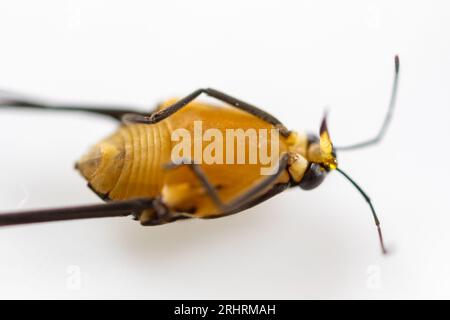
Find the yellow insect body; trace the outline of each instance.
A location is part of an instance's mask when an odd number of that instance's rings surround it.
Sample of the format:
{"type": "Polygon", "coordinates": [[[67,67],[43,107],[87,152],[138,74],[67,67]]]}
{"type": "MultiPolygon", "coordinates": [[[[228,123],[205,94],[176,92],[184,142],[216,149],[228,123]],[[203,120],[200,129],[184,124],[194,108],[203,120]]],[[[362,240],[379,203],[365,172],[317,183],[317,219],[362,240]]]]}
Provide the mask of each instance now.
{"type": "MultiPolygon", "coordinates": [[[[202,121],[203,131],[211,128],[218,129],[226,137],[226,129],[267,129],[269,139],[279,139],[279,155],[294,151],[303,160],[293,163],[291,172],[286,171],[279,178],[280,183],[288,182],[292,173],[296,174],[296,179],[300,180],[307,166],[306,156],[307,140],[306,135],[293,133],[288,137],[271,135],[270,131],[274,126],[246,112],[230,107],[220,107],[194,102],[167,118],[155,124],[130,124],[121,126],[114,134],[94,146],[78,163],[77,167],[96,192],[112,200],[122,200],[140,197],[161,197],[166,205],[175,211],[192,212],[197,217],[208,217],[220,214],[220,210],[212,201],[198,180],[187,166],[168,169],[164,166],[172,161],[171,156],[172,150],[178,142],[172,140],[171,136],[175,129],[184,128],[194,136],[194,121],[202,121]]],[[[266,177],[261,175],[262,164],[221,164],[214,163],[200,165],[210,182],[217,188],[220,198],[224,203],[228,203],[266,177]]],[[[249,159],[250,143],[245,143],[246,159],[249,159]]],[[[164,104],[162,108],[171,104],[172,100],[164,104]]],[[[203,143],[203,151],[209,143],[203,143]]]]}
{"type": "Polygon", "coordinates": [[[395,56],[395,73],[388,111],[377,136],[351,145],[334,148],[327,128],[326,113],[321,123],[320,136],[301,134],[288,130],[276,117],[257,107],[212,88],[200,88],[178,100],[172,99],[161,106],[159,110],[147,114],[127,108],[100,107],[93,105],[71,105],[48,103],[10,92],[0,90],[0,107],[31,108],[35,109],[86,112],[112,117],[122,123],[117,131],[97,144],[75,165],[93,190],[109,203],[72,207],[25,211],[0,215],[0,226],[50,221],[107,217],[132,216],[144,225],[158,225],[186,218],[213,218],[238,213],[269,199],[289,188],[298,187],[304,190],[312,190],[322,183],[329,172],[336,170],[353,185],[369,205],[377,229],[382,251],[386,252],[384,245],[379,221],[370,198],[356,182],[338,166],[336,150],[352,150],[374,145],[382,139],[390,122],[396,99],[399,75],[399,57],[395,56]],[[227,107],[220,107],[194,102],[202,94],[225,103],[227,107]]]}

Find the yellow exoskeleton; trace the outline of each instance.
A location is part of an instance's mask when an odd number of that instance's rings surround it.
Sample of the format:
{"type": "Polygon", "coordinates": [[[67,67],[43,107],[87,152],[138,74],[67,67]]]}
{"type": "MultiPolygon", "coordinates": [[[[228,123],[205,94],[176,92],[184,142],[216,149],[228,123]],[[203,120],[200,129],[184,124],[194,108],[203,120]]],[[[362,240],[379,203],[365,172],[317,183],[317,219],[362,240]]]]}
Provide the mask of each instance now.
{"type": "Polygon", "coordinates": [[[7,92],[0,92],[0,106],[21,107],[69,111],[83,111],[110,116],[121,121],[121,125],[113,134],[96,144],[76,163],[76,167],[87,181],[90,188],[106,202],[104,204],[0,214],[0,225],[8,225],[48,221],[131,215],[145,225],[158,225],[186,218],[215,218],[237,213],[260,203],[289,188],[298,187],[307,190],[318,187],[330,171],[337,170],[355,186],[369,204],[378,230],[382,249],[385,253],[379,222],[369,197],[347,174],[338,168],[336,151],[367,146],[378,142],[382,137],[390,120],[396,97],[399,69],[399,58],[395,57],[395,76],[389,109],[381,130],[375,138],[350,146],[338,148],[333,147],[328,130],[325,116],[321,124],[319,136],[288,130],[277,118],[250,104],[213,89],[199,89],[181,99],[166,101],[149,115],[123,108],[101,108],[94,106],[53,105],[7,92]],[[203,93],[224,102],[225,106],[217,106],[193,101],[203,93]],[[209,161],[202,161],[201,156],[209,155],[209,161]],[[261,160],[264,155],[270,162],[261,160]]]}

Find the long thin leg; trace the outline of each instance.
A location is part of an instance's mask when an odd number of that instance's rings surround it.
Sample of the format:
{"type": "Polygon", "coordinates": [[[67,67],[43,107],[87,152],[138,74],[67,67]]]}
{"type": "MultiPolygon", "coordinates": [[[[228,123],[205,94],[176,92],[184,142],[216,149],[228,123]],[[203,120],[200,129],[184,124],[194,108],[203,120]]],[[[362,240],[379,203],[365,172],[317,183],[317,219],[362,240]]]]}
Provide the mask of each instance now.
{"type": "Polygon", "coordinates": [[[278,168],[277,172],[272,175],[268,176],[258,184],[246,192],[229,203],[225,204],[225,211],[231,211],[236,208],[244,205],[250,201],[256,196],[266,189],[272,185],[274,185],[280,176],[288,166],[289,158],[289,154],[284,154],[279,161],[278,168]]]}
{"type": "MultiPolygon", "coordinates": [[[[269,176],[242,195],[230,202],[224,204],[220,199],[216,189],[210,182],[199,166],[188,161],[181,164],[169,164],[168,167],[171,168],[183,165],[188,165],[200,181],[210,197],[215,203],[220,210],[220,213],[216,215],[217,217],[237,213],[236,209],[245,207],[245,206],[253,201],[256,196],[269,187],[275,184],[279,177],[287,167],[289,159],[289,154],[284,154],[281,158],[278,164],[278,170],[274,174],[269,176]]],[[[284,186],[280,186],[280,189],[285,189],[284,186]]],[[[214,217],[206,217],[210,219],[214,217]]]]}
{"type": "MultiPolygon", "coordinates": [[[[138,198],[129,200],[113,201],[101,204],[58,208],[23,211],[8,213],[0,213],[0,226],[6,226],[35,223],[43,222],[112,217],[123,217],[132,215],[136,219],[140,220],[143,225],[157,225],[181,219],[188,218],[183,213],[173,212],[158,198],[138,198]],[[142,216],[144,212],[148,212],[151,211],[151,216],[142,216]]],[[[202,183],[210,196],[218,205],[222,213],[217,216],[221,216],[236,213],[236,208],[243,207],[252,201],[254,197],[274,183],[287,166],[288,162],[288,156],[287,154],[282,157],[279,163],[278,171],[273,175],[268,177],[250,190],[230,203],[224,204],[221,202],[214,187],[210,184],[202,171],[195,165],[191,165],[190,167],[202,183]]]]}
{"type": "Polygon", "coordinates": [[[344,150],[353,150],[358,149],[369,146],[374,145],[380,142],[384,136],[389,126],[395,106],[398,88],[399,76],[399,70],[400,66],[399,57],[395,55],[395,72],[392,90],[391,91],[391,95],[388,110],[382,125],[379,131],[376,136],[370,139],[361,142],[346,146],[339,146],[334,148],[339,151],[344,150]]]}
{"type": "Polygon", "coordinates": [[[7,213],[0,213],[0,226],[24,224],[43,222],[81,219],[114,217],[122,217],[132,215],[138,218],[142,212],[147,209],[153,209],[155,199],[145,198],[138,198],[140,199],[135,199],[120,201],[114,201],[106,203],[94,205],[76,206],[72,207],[48,209],[7,213]]]}
{"type": "Polygon", "coordinates": [[[273,187],[263,194],[260,195],[249,201],[244,202],[240,206],[236,206],[232,209],[228,209],[219,216],[212,216],[204,217],[204,219],[213,219],[234,214],[238,213],[253,207],[275,196],[289,188],[291,186],[290,181],[286,183],[276,183],[273,187]]]}
{"type": "Polygon", "coordinates": [[[181,164],[170,163],[164,167],[167,169],[172,169],[181,166],[185,165],[189,167],[194,174],[199,180],[202,185],[205,189],[209,196],[214,202],[218,208],[223,209],[224,205],[219,196],[215,187],[209,180],[199,165],[194,163],[189,160],[183,160],[181,164]]]}
{"type": "Polygon", "coordinates": [[[138,123],[153,124],[165,119],[171,115],[184,107],[203,93],[207,94],[207,95],[229,104],[241,110],[243,110],[275,126],[279,128],[281,135],[288,136],[290,132],[279,120],[270,114],[262,110],[257,107],[233,97],[212,88],[208,88],[204,89],[199,89],[195,91],[168,107],[152,114],[148,116],[144,116],[140,114],[128,114],[123,117],[123,121],[126,123],[138,123]]]}
{"type": "Polygon", "coordinates": [[[69,104],[57,104],[37,98],[31,97],[21,94],[4,90],[0,90],[0,107],[15,107],[37,109],[60,111],[78,111],[99,114],[108,116],[120,121],[125,114],[132,113],[140,114],[144,115],[144,113],[137,111],[132,108],[121,106],[114,107],[110,105],[106,106],[98,105],[87,105],[79,104],[75,105],[69,104]]]}

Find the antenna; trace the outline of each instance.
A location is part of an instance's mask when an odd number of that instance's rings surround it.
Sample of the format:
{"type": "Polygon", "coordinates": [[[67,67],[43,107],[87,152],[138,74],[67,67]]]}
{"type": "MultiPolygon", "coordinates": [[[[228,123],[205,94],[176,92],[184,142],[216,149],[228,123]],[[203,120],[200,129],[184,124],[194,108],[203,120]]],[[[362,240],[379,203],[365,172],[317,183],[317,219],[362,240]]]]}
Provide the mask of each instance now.
{"type": "Polygon", "coordinates": [[[397,93],[398,89],[399,75],[400,63],[398,55],[396,55],[394,61],[395,59],[395,71],[394,78],[388,110],[385,117],[382,125],[379,131],[376,136],[370,139],[361,142],[346,146],[340,146],[334,148],[337,150],[353,150],[362,148],[370,146],[376,144],[381,141],[385,134],[388,128],[391,121],[392,115],[395,108],[397,93]]]}
{"type": "Polygon", "coordinates": [[[384,245],[383,238],[380,225],[380,222],[377,216],[374,208],[369,197],[355,181],[343,171],[339,168],[335,169],[344,176],[360,193],[364,198],[369,205],[377,228],[379,240],[382,251],[383,254],[387,254],[387,252],[384,245]]]}

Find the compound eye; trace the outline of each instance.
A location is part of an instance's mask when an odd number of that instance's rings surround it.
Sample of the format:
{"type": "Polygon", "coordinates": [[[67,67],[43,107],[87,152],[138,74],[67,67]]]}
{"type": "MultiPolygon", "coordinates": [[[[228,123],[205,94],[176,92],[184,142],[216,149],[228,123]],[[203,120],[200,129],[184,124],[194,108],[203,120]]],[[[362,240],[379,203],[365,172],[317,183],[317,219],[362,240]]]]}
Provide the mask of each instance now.
{"type": "Polygon", "coordinates": [[[321,184],[325,178],[327,173],[327,172],[321,165],[314,163],[312,163],[307,170],[304,175],[300,183],[299,184],[300,188],[304,189],[305,190],[310,190],[315,188],[321,184]]]}

